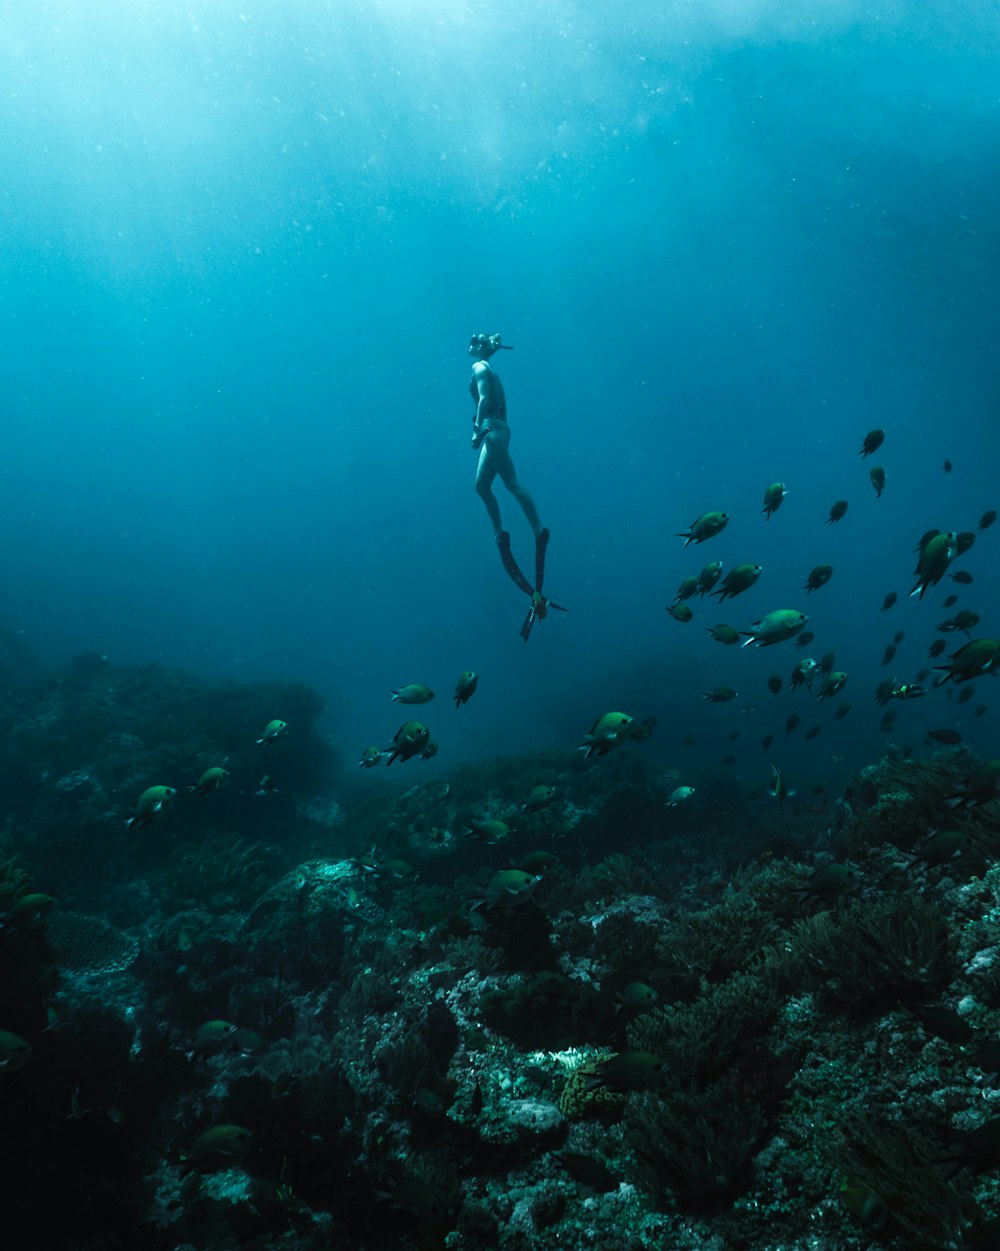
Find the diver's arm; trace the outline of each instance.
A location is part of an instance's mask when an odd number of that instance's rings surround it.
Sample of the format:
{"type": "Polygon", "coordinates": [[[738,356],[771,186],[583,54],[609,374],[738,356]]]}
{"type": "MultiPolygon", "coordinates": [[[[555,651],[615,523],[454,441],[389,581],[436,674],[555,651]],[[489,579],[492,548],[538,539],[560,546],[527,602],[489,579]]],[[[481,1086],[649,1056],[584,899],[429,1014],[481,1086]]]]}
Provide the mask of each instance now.
{"type": "Polygon", "coordinates": [[[473,417],[473,446],[478,447],[485,435],[484,423],[486,418],[489,414],[491,397],[490,389],[489,370],[477,363],[473,368],[473,381],[478,392],[478,398],[476,410],[473,417]]]}

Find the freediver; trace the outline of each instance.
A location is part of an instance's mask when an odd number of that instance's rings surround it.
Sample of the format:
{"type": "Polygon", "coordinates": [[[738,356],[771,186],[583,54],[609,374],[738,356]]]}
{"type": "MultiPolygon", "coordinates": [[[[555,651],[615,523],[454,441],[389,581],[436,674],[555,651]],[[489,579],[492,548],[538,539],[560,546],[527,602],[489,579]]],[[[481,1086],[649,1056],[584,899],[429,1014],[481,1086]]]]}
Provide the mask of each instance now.
{"type": "Polygon", "coordinates": [[[489,360],[498,350],[512,350],[511,346],[502,344],[500,334],[472,334],[468,351],[474,359],[470,384],[471,395],[476,405],[473,421],[472,449],[480,451],[475,488],[487,510],[504,567],[511,579],[533,601],[520,634],[526,641],[535,619],[544,619],[549,607],[561,608],[543,596],[544,562],[550,532],[542,525],[531,494],[518,482],[515,468],[509,452],[510,435],[504,390],[499,377],[489,360]],[[498,476],[522,509],[535,535],[535,586],[531,585],[518,566],[511,551],[509,532],[503,529],[499,505],[491,487],[498,476]]]}

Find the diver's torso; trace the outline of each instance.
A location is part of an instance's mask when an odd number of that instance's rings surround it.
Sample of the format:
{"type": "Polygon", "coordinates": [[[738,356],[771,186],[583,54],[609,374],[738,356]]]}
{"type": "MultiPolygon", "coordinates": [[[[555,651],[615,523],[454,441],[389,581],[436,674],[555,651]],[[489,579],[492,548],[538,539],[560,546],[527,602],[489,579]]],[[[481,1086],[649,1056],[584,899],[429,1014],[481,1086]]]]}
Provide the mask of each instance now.
{"type": "Polygon", "coordinates": [[[480,395],[479,379],[481,379],[486,391],[486,402],[482,417],[506,421],[507,417],[504,391],[499,377],[487,362],[478,362],[479,370],[474,366],[470,389],[474,401],[478,406],[480,395]]]}

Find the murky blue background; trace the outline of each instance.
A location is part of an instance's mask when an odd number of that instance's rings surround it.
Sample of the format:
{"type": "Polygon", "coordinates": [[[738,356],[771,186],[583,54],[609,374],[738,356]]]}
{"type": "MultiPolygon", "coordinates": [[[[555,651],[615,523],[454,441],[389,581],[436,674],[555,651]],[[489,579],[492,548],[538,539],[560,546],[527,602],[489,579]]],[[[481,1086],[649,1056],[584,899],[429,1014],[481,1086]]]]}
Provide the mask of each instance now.
{"type": "MultiPolygon", "coordinates": [[[[781,727],[790,710],[825,728],[796,761],[818,774],[873,758],[885,743],[871,691],[887,672],[909,681],[921,666],[952,583],[909,603],[914,543],[927,528],[967,530],[998,501],[998,7],[991,3],[725,3],[400,0],[185,4],[39,0],[3,15],[0,156],[2,622],[49,664],[92,649],[118,663],[176,664],[214,679],[300,678],[328,699],[327,728],[349,754],[389,738],[401,719],[387,690],[417,680],[439,692],[424,714],[442,748],[436,764],[575,742],[608,707],[660,718],[652,749],[671,762],[711,761],[734,749],[746,780],[767,777],[759,736],[777,727],[782,760],[794,752],[781,727]],[[541,623],[526,647],[516,635],[526,602],[504,575],[473,481],[466,344],[476,330],[499,331],[517,348],[496,361],[507,389],[516,465],[552,532],[546,589],[573,612],[541,623]],[[808,610],[819,652],[835,649],[854,711],[837,725],[801,692],[773,701],[763,682],[804,655],[788,645],[756,654],[712,643],[703,628],[723,620],[741,628],[778,606],[808,610]],[[765,565],[755,589],[721,608],[698,600],[695,621],[681,626],[663,612],[681,578],[713,559],[765,565]],[[885,426],[886,495],[877,501],[857,449],[869,427],[885,426]],[[733,514],[724,536],[686,551],[674,534],[714,507],[733,514]],[[480,671],[480,692],[458,713],[448,699],[460,670],[480,671]],[[770,523],[759,514],[765,485],[784,478],[789,498],[770,523]],[[810,567],[834,564],[831,585],[807,598],[801,588],[810,567]],[[731,706],[707,707],[698,693],[722,682],[741,691],[731,706]],[[878,661],[898,628],[908,634],[890,671],[878,661]],[[839,527],[825,525],[830,504],[843,496],[851,509],[839,527]],[[902,597],[889,615],[877,611],[888,590],[902,597]]],[[[976,750],[990,752],[991,718],[970,715],[994,684],[984,678],[971,704],[957,709],[941,692],[900,710],[896,741],[917,741],[922,727],[958,724],[976,750]]],[[[959,562],[977,577],[958,602],[984,615],[977,635],[997,633],[995,530],[959,562]]],[[[516,556],[531,569],[530,531],[501,491],[516,556]]]]}

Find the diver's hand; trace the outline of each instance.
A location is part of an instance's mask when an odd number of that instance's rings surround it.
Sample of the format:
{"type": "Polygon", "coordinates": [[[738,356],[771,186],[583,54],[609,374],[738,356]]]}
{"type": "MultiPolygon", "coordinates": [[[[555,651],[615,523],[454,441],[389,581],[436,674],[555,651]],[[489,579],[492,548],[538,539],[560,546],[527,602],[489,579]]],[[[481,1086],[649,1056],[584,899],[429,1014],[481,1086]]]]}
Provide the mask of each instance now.
{"type": "Polygon", "coordinates": [[[486,431],[476,431],[471,438],[471,445],[472,449],[477,450],[480,448],[486,437],[486,431]]]}

